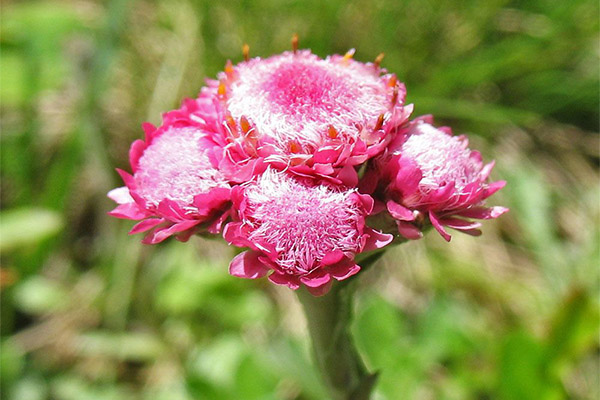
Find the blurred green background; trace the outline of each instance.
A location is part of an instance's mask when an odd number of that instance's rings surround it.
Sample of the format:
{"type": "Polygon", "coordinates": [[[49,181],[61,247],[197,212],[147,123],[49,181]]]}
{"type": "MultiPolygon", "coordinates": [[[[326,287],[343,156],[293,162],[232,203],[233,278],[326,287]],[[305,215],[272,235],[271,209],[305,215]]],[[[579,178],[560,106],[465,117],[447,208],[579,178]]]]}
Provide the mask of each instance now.
{"type": "Polygon", "coordinates": [[[241,61],[241,44],[248,42],[252,55],[266,56],[289,49],[291,34],[298,32],[301,45],[323,56],[356,47],[356,59],[368,62],[384,51],[383,65],[405,82],[417,115],[431,113],[460,133],[468,133],[473,147],[498,163],[492,177],[509,182],[489,203],[511,207],[511,213],[486,224],[481,238],[455,234],[450,245],[434,234],[388,251],[387,256],[362,277],[353,332],[369,368],[381,371],[374,399],[599,399],[599,275],[598,2],[593,0],[469,1],[395,0],[111,1],[2,2],[0,50],[1,152],[1,299],[0,398],[9,400],[210,399],[326,399],[325,391],[310,362],[304,321],[292,291],[266,283],[230,278],[226,269],[233,252],[221,240],[192,239],[187,245],[172,240],[152,247],[139,244],[140,238],[126,235],[133,223],[106,216],[112,205],[104,194],[121,183],[113,168],[128,168],[128,144],[142,136],[141,122],[159,123],[161,112],[178,107],[183,96],[196,96],[206,77],[214,77],[227,60],[241,61]]]}

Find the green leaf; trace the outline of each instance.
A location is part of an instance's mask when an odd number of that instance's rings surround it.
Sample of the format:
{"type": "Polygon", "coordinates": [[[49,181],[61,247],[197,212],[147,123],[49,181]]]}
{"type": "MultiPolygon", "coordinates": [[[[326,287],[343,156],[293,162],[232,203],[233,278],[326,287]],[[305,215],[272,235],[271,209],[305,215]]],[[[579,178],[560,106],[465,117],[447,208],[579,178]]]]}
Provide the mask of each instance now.
{"type": "Polygon", "coordinates": [[[69,304],[69,296],[65,289],[57,283],[39,275],[35,275],[17,285],[14,292],[14,301],[16,306],[23,311],[31,314],[38,315],[63,309],[69,304]]]}
{"type": "Polygon", "coordinates": [[[0,252],[33,245],[45,239],[57,234],[62,228],[64,224],[62,217],[59,213],[44,209],[32,208],[20,208],[0,212],[0,252]]]}

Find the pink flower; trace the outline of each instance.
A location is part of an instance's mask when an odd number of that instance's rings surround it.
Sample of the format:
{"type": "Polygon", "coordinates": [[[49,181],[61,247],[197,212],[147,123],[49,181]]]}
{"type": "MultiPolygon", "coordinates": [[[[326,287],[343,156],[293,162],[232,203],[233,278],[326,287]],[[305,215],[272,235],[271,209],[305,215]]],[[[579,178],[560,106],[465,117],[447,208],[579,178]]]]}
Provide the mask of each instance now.
{"type": "Polygon", "coordinates": [[[354,261],[354,256],[361,252],[383,247],[393,239],[392,235],[383,234],[365,226],[365,218],[372,211],[373,201],[370,196],[359,194],[356,190],[316,183],[314,180],[295,176],[269,168],[253,181],[233,188],[232,199],[237,214],[224,230],[224,237],[230,244],[251,249],[236,256],[230,266],[230,273],[235,276],[253,279],[262,277],[270,273],[269,280],[276,284],[285,285],[295,290],[303,283],[313,295],[323,295],[329,290],[333,279],[343,280],[357,273],[361,269],[354,261]]]}
{"type": "Polygon", "coordinates": [[[116,217],[141,221],[131,229],[130,234],[149,231],[143,242],[148,243],[158,243],[172,235],[183,241],[187,240],[193,233],[203,230],[213,233],[218,233],[222,224],[229,214],[230,198],[230,185],[218,166],[222,159],[224,143],[219,143],[219,137],[212,132],[218,128],[216,109],[210,100],[202,96],[196,100],[187,100],[181,109],[166,113],[163,117],[163,123],[158,129],[147,123],[143,125],[146,135],[145,140],[138,140],[133,143],[130,150],[130,159],[133,175],[118,169],[126,185],[113,190],[107,195],[119,204],[110,214],[116,217]]]}
{"type": "Polygon", "coordinates": [[[233,67],[230,63],[219,77],[219,83],[213,82],[221,99],[229,144],[222,170],[234,170],[243,165],[253,165],[257,159],[279,169],[286,169],[299,176],[313,176],[355,187],[358,178],[354,167],[381,152],[393,137],[399,126],[406,122],[413,106],[404,106],[405,88],[394,75],[388,74],[376,64],[364,64],[353,60],[351,51],[345,56],[333,56],[322,59],[305,50],[285,53],[265,59],[256,58],[233,67]]]}
{"type": "Polygon", "coordinates": [[[375,163],[376,167],[366,174],[365,180],[375,182],[381,176],[385,202],[386,209],[396,221],[400,234],[410,239],[419,239],[422,235],[420,228],[423,219],[426,215],[435,229],[448,241],[452,238],[445,228],[452,228],[473,235],[480,235],[480,223],[469,220],[470,218],[481,219],[496,218],[509,210],[503,207],[485,208],[483,201],[505,185],[506,181],[487,182],[494,163],[484,165],[479,152],[470,150],[466,136],[453,136],[449,128],[436,128],[430,124],[431,118],[425,117],[413,121],[405,134],[400,136],[391,144],[387,154],[379,158],[375,163]]]}

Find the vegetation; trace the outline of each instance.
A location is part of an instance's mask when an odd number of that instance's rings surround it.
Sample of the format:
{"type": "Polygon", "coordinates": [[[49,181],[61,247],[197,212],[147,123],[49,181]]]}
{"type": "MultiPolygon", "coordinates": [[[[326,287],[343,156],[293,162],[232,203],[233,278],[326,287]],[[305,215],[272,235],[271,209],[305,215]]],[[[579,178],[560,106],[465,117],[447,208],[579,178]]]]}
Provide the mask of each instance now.
{"type": "Polygon", "coordinates": [[[114,167],[127,168],[128,144],[142,135],[141,122],[160,122],[160,113],[178,106],[183,97],[196,95],[206,77],[214,77],[227,60],[241,61],[241,45],[248,42],[252,56],[265,56],[287,50],[293,33],[298,32],[301,45],[323,56],[356,47],[356,59],[368,62],[384,51],[383,65],[407,83],[408,101],[417,104],[415,115],[433,113],[439,122],[467,134],[486,159],[498,161],[493,177],[509,183],[490,203],[511,207],[511,212],[485,227],[481,238],[455,234],[450,245],[434,234],[389,251],[382,260],[362,276],[354,330],[356,342],[370,369],[380,371],[375,399],[457,399],[542,400],[599,398],[599,233],[598,47],[598,3],[590,0],[532,1],[337,0],[129,1],[57,0],[3,3],[0,32],[1,174],[0,250],[1,254],[0,398],[12,400],[207,399],[324,399],[325,391],[309,360],[308,341],[301,310],[291,291],[261,281],[248,281],[228,276],[226,267],[234,251],[220,241],[194,238],[187,245],[172,240],[156,246],[140,245],[140,237],[126,236],[132,224],[105,216],[113,205],[104,195],[120,183],[114,167]]]}

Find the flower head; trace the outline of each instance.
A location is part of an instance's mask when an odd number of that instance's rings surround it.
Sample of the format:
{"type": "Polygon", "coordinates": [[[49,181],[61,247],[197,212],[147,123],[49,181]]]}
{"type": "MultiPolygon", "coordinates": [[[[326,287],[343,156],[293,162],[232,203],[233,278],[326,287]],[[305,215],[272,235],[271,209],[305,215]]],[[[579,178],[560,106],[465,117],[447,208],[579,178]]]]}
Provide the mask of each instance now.
{"type": "Polygon", "coordinates": [[[323,177],[331,181],[353,186],[357,179],[353,166],[360,164],[379,152],[389,143],[398,127],[406,121],[413,107],[404,105],[405,88],[394,75],[386,74],[377,64],[364,64],[353,60],[350,52],[345,56],[334,56],[322,59],[307,51],[294,51],[264,59],[256,58],[227,68],[220,76],[219,88],[231,144],[228,148],[229,159],[238,164],[260,159],[279,169],[288,168],[293,174],[323,177]]]}
{"type": "Polygon", "coordinates": [[[504,181],[488,183],[488,177],[495,163],[483,164],[480,152],[469,150],[467,137],[461,136],[453,136],[448,128],[435,128],[427,117],[412,121],[410,128],[389,147],[388,153],[376,161],[377,166],[369,175],[368,179],[373,178],[373,174],[380,174],[384,185],[384,196],[388,212],[396,219],[401,234],[412,239],[419,238],[421,233],[416,223],[420,215],[427,215],[432,225],[446,240],[450,240],[450,236],[444,227],[450,227],[472,235],[479,235],[480,223],[456,217],[486,219],[495,218],[509,210],[503,207],[485,208],[482,202],[505,185],[504,181]]]}
{"type": "Polygon", "coordinates": [[[315,183],[312,179],[295,177],[285,172],[279,172],[269,168],[253,182],[233,188],[232,198],[237,214],[234,221],[226,226],[224,236],[229,243],[251,249],[235,257],[231,264],[230,274],[246,278],[256,278],[264,276],[271,271],[269,278],[272,282],[296,289],[303,283],[314,294],[320,295],[328,291],[333,279],[342,280],[358,272],[360,268],[354,261],[354,256],[364,251],[384,246],[392,240],[392,236],[379,233],[366,226],[365,219],[372,209],[373,201],[369,196],[359,194],[356,190],[315,183]]]}
{"type": "Polygon", "coordinates": [[[133,175],[119,169],[126,186],[115,189],[108,196],[119,204],[110,214],[117,217],[142,221],[132,229],[130,234],[151,230],[144,242],[157,243],[174,234],[183,241],[202,227],[211,232],[217,233],[228,214],[227,206],[230,198],[230,184],[217,166],[222,158],[223,144],[218,143],[218,138],[211,134],[210,107],[200,99],[186,101],[181,109],[166,113],[163,117],[163,124],[157,128],[145,123],[146,139],[133,142],[130,151],[130,159],[133,175]],[[205,119],[194,117],[195,113],[203,115],[205,119]]]}

